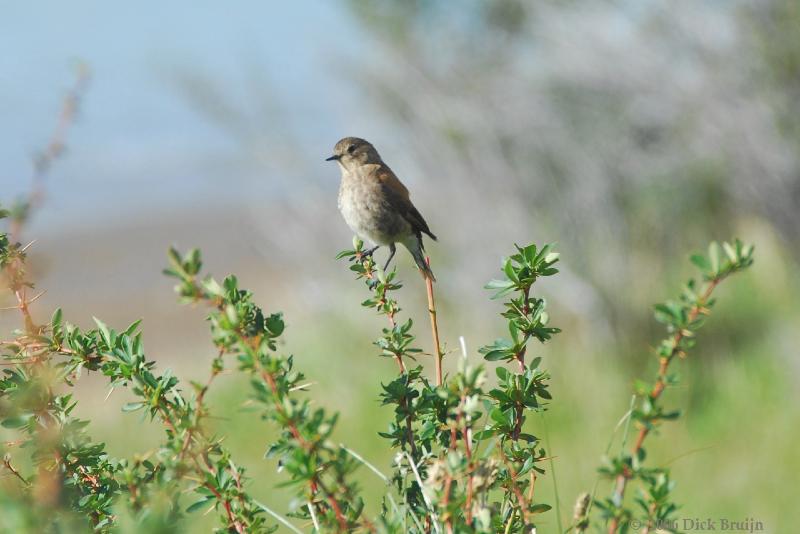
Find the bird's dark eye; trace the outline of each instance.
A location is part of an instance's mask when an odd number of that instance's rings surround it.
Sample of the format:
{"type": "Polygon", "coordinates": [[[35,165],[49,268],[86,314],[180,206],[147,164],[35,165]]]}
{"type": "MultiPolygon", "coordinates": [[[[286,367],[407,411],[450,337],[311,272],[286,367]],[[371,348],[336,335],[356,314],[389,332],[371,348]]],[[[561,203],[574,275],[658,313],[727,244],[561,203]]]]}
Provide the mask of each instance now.
{"type": "Polygon", "coordinates": [[[347,152],[350,154],[352,154],[356,148],[355,145],[351,145],[347,148],[347,152]]]}

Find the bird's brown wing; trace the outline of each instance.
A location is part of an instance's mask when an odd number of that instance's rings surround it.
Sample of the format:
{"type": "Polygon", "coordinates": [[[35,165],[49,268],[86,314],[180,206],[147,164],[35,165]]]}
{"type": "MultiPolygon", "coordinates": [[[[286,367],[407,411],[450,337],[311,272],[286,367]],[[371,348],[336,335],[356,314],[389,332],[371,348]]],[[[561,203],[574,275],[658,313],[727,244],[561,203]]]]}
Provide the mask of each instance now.
{"type": "Polygon", "coordinates": [[[422,216],[412,203],[407,189],[391,170],[384,164],[374,173],[380,182],[386,197],[391,205],[412,227],[413,231],[417,234],[424,233],[436,240],[436,236],[431,232],[426,222],[422,216]]]}

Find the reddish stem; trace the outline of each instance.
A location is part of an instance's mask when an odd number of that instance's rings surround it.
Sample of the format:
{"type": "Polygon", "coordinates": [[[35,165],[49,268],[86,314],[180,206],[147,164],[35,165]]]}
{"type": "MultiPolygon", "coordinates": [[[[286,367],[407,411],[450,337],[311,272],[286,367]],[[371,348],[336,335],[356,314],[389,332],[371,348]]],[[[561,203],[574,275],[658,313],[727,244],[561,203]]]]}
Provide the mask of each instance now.
{"type": "Polygon", "coordinates": [[[240,523],[234,517],[230,503],[230,501],[223,498],[219,491],[210,483],[205,483],[205,487],[211,491],[214,494],[218,501],[222,502],[224,507],[230,524],[233,526],[237,533],[244,534],[244,529],[240,523]]]}
{"type": "MultiPolygon", "coordinates": [[[[672,338],[672,348],[669,355],[661,358],[656,381],[649,395],[650,399],[654,401],[659,398],[665,388],[666,382],[666,377],[669,365],[676,355],[682,351],[679,347],[681,341],[686,335],[685,330],[678,330],[672,338]]],[[[687,317],[687,324],[694,322],[702,311],[706,310],[705,305],[714,290],[721,280],[721,277],[710,281],[704,292],[695,305],[691,309],[687,317]]],[[[616,483],[615,498],[617,502],[622,503],[628,481],[631,475],[628,469],[617,476],[616,483]]],[[[631,451],[632,456],[636,458],[649,432],[648,426],[643,426],[639,431],[637,438],[631,451]]],[[[609,524],[608,534],[616,534],[620,525],[619,518],[613,518],[609,524]]]]}
{"type": "MultiPolygon", "coordinates": [[[[467,469],[467,493],[465,507],[465,518],[467,525],[471,525],[472,521],[472,512],[471,508],[473,493],[473,476],[472,472],[473,468],[472,462],[471,433],[471,428],[466,424],[462,435],[464,443],[466,457],[468,462],[467,469]]],[[[463,395],[461,399],[462,406],[466,399],[463,395]]],[[[459,419],[461,415],[459,412],[459,419]]]]}
{"type": "MultiPolygon", "coordinates": [[[[433,280],[429,277],[425,277],[428,304],[435,355],[435,361],[436,385],[441,387],[443,383],[442,364],[443,354],[440,347],[436,308],[433,290],[433,280]]],[[[430,268],[430,258],[426,256],[425,261],[430,268]]]]}
{"type": "Polygon", "coordinates": [[[517,485],[517,473],[513,466],[504,453],[501,447],[500,451],[500,455],[510,474],[511,483],[510,488],[516,497],[519,505],[522,518],[525,525],[528,526],[528,503],[524,495],[517,485]]]}
{"type": "Polygon", "coordinates": [[[452,478],[449,474],[445,481],[444,494],[442,502],[442,506],[445,510],[445,524],[446,530],[448,534],[453,534],[453,529],[452,520],[451,520],[449,511],[447,511],[447,507],[449,502],[451,490],[452,482],[452,478]]]}

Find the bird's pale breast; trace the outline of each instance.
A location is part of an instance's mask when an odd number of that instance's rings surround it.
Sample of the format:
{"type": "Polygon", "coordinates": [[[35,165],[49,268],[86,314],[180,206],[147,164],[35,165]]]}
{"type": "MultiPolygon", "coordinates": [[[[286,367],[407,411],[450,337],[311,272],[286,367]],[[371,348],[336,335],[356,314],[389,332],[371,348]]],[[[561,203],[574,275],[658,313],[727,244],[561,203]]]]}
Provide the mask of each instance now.
{"type": "Polygon", "coordinates": [[[346,222],[353,232],[362,238],[367,239],[378,245],[386,245],[397,242],[411,233],[411,228],[407,221],[398,213],[392,207],[385,195],[380,182],[360,176],[356,173],[343,173],[338,200],[339,208],[346,222]]]}

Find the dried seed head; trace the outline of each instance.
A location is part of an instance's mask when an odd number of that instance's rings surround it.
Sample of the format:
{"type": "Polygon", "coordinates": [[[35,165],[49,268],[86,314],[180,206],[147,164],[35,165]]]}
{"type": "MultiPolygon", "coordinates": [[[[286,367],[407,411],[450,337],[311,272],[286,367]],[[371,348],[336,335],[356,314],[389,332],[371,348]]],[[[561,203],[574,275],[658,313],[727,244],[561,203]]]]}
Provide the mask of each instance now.
{"type": "Polygon", "coordinates": [[[442,459],[437,459],[429,465],[427,473],[428,474],[427,478],[424,482],[430,489],[435,490],[442,486],[448,474],[447,467],[442,459]]]}
{"type": "Polygon", "coordinates": [[[579,495],[576,501],[574,508],[574,519],[578,521],[586,516],[590,499],[589,493],[584,492],[579,495]]]}

